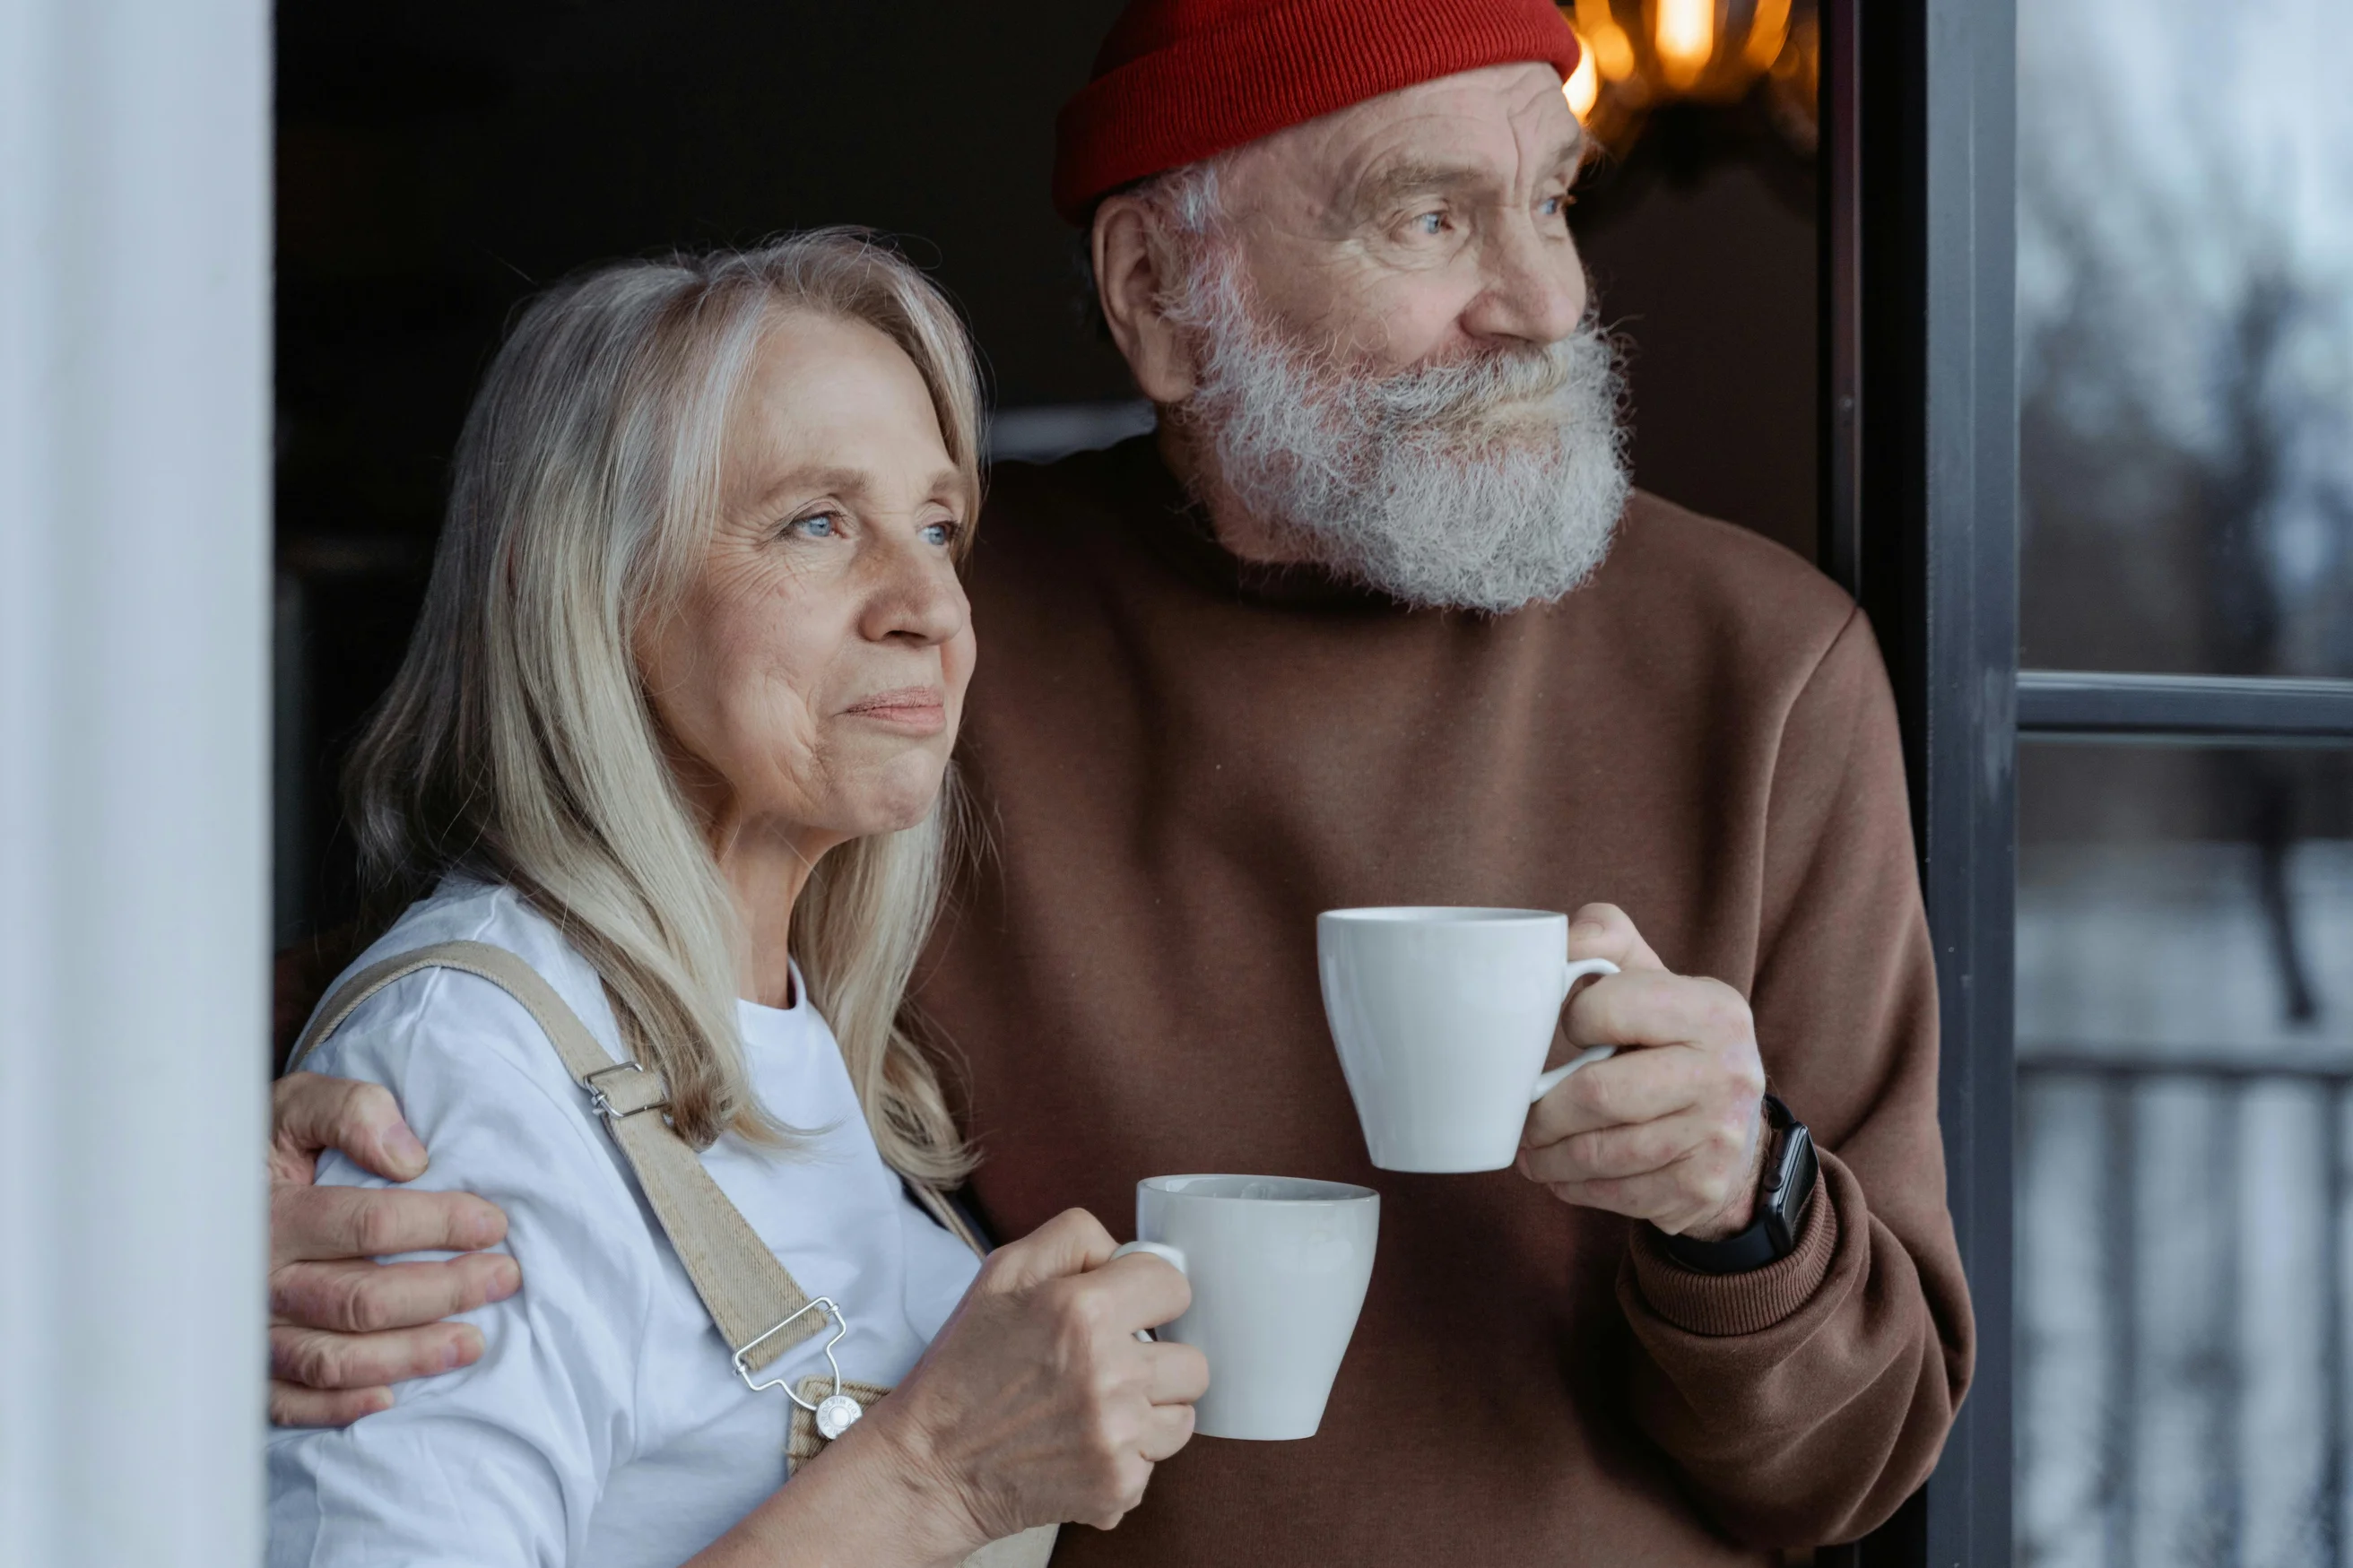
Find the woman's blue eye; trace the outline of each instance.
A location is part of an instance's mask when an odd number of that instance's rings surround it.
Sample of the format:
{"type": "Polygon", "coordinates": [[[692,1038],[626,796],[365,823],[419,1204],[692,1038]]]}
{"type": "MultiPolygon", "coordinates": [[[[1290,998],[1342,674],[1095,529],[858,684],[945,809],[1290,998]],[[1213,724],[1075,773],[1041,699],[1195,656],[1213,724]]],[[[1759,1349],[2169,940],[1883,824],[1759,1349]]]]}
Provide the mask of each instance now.
{"type": "Polygon", "coordinates": [[[944,547],[953,542],[960,531],[960,524],[951,521],[940,521],[926,525],[920,531],[921,536],[926,542],[944,547]]]}
{"type": "Polygon", "coordinates": [[[838,532],[836,514],[823,513],[797,519],[788,527],[788,531],[795,532],[806,538],[825,539],[835,537],[838,532]]]}
{"type": "Polygon", "coordinates": [[[1441,232],[1444,221],[1443,214],[1435,212],[1422,214],[1414,219],[1415,226],[1423,234],[1434,237],[1441,232]]]}

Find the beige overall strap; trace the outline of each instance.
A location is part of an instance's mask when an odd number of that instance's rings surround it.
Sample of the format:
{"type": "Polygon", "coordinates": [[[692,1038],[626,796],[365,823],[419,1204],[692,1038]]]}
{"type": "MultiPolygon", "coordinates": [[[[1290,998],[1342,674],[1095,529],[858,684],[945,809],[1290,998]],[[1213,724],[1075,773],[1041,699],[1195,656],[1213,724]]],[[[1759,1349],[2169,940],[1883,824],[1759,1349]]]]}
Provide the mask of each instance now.
{"type": "Polygon", "coordinates": [[[757,1373],[795,1345],[829,1326],[824,1312],[809,1312],[774,1332],[811,1301],[706,1171],[696,1154],[660,1114],[668,1095],[660,1075],[631,1062],[617,1063],[548,983],[518,956],[503,949],[473,942],[452,942],[395,955],[353,976],[322,1005],[288,1059],[290,1073],[370,997],[400,979],[428,968],[450,968],[475,975],[502,988],[532,1015],[622,1150],[712,1320],[744,1369],[757,1373]]]}
{"type": "MultiPolygon", "coordinates": [[[[322,1004],[290,1056],[285,1070],[290,1073],[369,998],[406,975],[434,967],[458,969],[501,987],[532,1015],[620,1146],[712,1318],[744,1368],[755,1373],[828,1324],[823,1314],[811,1312],[776,1331],[811,1301],[719,1187],[693,1152],[659,1113],[668,1098],[660,1076],[632,1062],[617,1063],[548,983],[519,957],[504,949],[473,942],[452,942],[395,955],[353,976],[322,1004]]],[[[1045,1568],[1059,1531],[1050,1524],[991,1543],[966,1559],[967,1568],[1045,1568]]],[[[909,1179],[907,1189],[950,1232],[984,1257],[987,1249],[953,1205],[934,1189],[909,1179]]],[[[823,1446],[805,1407],[794,1405],[787,1465],[795,1468],[823,1446]]],[[[870,1406],[888,1391],[844,1380],[842,1390],[870,1406]]],[[[802,1386],[810,1405],[832,1388],[830,1378],[808,1378],[802,1386]]]]}

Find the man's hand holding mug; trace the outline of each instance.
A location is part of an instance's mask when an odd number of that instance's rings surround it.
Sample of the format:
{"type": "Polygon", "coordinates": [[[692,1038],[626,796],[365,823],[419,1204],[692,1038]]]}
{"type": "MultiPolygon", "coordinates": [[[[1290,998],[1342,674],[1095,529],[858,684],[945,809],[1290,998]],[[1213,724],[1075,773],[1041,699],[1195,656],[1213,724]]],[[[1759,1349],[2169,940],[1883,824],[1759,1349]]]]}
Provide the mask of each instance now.
{"type": "Polygon", "coordinates": [[[1447,907],[1376,908],[1328,911],[1318,919],[1319,969],[1334,1037],[1377,1167],[1409,1172],[1472,1172],[1514,1167],[1566,1202],[1613,1211],[1704,1242],[1734,1235],[1749,1226],[1765,1149],[1759,1115],[1765,1079],[1747,1004],[1729,985],[1669,972],[1620,908],[1591,903],[1571,918],[1543,910],[1447,907]],[[1548,1073],[1541,1070],[1556,1029],[1563,1028],[1577,1054],[1548,1073]]]}
{"type": "Polygon", "coordinates": [[[1517,1170],[1564,1201],[1647,1220],[1667,1233],[1709,1241],[1737,1234],[1750,1225],[1767,1142],[1761,1134],[1760,1106],[1766,1085],[1749,1005],[1737,991],[1717,980],[1670,973],[1620,908],[1600,902],[1581,908],[1569,923],[1567,950],[1571,960],[1609,959],[1620,973],[1589,982],[1571,996],[1564,1021],[1571,1045],[1629,1047],[1569,1076],[1529,1110],[1517,1170]]]}

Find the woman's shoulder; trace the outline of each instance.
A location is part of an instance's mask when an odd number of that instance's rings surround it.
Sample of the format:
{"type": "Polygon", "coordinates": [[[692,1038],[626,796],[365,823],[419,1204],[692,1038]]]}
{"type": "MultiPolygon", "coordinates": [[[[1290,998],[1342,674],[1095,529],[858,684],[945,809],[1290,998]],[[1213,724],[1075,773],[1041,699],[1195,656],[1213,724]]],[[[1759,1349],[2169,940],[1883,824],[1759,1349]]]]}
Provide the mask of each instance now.
{"type": "MultiPolygon", "coordinates": [[[[411,1097],[463,1089],[465,1098],[546,1098],[570,1116],[580,1094],[545,1035],[522,1004],[495,984],[466,972],[434,965],[399,978],[361,1004],[329,1038],[300,1061],[304,1069],[378,1082],[396,1090],[417,1123],[411,1097]]],[[[452,879],[410,908],[338,978],[328,997],[364,970],[399,955],[451,942],[480,942],[512,952],[550,985],[609,1053],[618,1054],[618,1029],[596,970],[551,921],[511,886],[452,879]]]]}

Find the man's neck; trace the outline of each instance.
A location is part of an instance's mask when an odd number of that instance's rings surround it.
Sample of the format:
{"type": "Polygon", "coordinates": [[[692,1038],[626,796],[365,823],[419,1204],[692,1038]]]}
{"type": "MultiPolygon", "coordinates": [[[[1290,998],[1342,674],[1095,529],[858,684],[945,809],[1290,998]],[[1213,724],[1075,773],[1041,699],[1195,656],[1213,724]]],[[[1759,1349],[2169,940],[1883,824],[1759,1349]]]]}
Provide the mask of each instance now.
{"type": "Polygon", "coordinates": [[[1164,410],[1157,426],[1157,441],[1162,457],[1168,468],[1208,510],[1216,539],[1222,549],[1242,562],[1263,565],[1289,565],[1313,561],[1313,553],[1297,542],[1283,538],[1279,529],[1244,505],[1198,452],[1197,440],[1183,432],[1164,410]]]}

